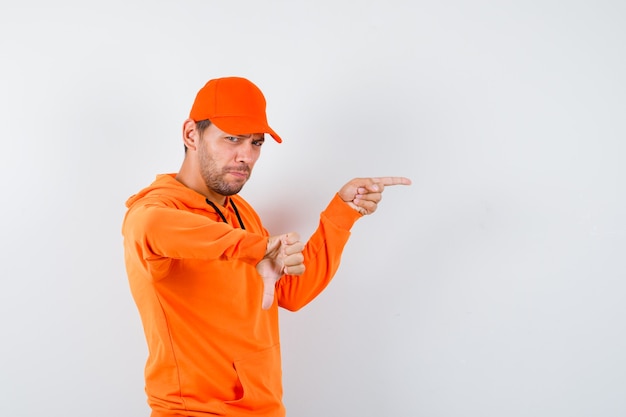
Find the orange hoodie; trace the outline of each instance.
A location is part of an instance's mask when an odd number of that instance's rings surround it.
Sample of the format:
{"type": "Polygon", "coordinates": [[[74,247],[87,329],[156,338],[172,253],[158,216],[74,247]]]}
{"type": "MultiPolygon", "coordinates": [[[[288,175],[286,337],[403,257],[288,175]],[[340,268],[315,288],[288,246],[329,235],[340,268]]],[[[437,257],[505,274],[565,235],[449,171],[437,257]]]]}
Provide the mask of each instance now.
{"type": "Polygon", "coordinates": [[[286,415],[282,400],[282,381],[278,320],[278,306],[294,311],[306,305],[328,285],[339,265],[340,257],[352,226],[361,215],[346,204],[336,195],[321,215],[319,226],[305,246],[304,254],[306,270],[302,276],[285,275],[277,283],[274,303],[269,310],[261,310],[263,284],[254,266],[264,257],[268,235],[257,214],[247,202],[237,195],[227,198],[226,207],[217,205],[229,223],[224,222],[202,195],[176,181],[173,174],[159,175],[151,185],[130,198],[126,204],[128,208],[123,224],[125,260],[131,291],[141,316],[149,351],[145,370],[146,390],[153,417],[190,416],[251,416],[278,417],[286,415]],[[234,203],[244,226],[242,230],[230,200],[234,203]]]}

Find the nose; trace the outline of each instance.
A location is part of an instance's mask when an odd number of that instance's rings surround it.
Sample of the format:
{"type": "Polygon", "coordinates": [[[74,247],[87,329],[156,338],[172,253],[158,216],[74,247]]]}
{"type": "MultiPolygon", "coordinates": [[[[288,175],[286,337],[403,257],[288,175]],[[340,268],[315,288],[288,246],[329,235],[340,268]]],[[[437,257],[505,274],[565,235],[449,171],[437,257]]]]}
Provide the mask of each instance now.
{"type": "Polygon", "coordinates": [[[254,145],[250,143],[246,143],[238,147],[237,152],[236,158],[237,162],[250,163],[254,161],[257,150],[254,145]]]}

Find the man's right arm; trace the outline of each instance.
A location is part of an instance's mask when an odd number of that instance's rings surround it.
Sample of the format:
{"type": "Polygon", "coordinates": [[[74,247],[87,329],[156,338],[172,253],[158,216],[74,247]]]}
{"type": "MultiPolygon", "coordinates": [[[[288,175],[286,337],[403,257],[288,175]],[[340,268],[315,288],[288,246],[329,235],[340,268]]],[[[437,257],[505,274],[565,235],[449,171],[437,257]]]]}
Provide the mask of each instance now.
{"type": "Polygon", "coordinates": [[[262,235],[251,233],[224,223],[215,221],[204,216],[170,207],[154,204],[147,204],[131,208],[127,214],[123,226],[123,234],[125,238],[132,242],[142,258],[147,261],[163,258],[180,259],[217,259],[221,257],[240,260],[255,265],[266,255],[268,238],[262,235]]]}

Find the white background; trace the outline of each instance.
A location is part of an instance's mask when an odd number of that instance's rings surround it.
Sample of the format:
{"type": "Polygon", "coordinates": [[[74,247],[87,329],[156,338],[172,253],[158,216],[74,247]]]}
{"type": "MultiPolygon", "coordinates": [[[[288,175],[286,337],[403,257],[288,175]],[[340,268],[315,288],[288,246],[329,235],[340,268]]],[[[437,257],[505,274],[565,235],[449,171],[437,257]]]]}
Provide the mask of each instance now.
{"type": "Polygon", "coordinates": [[[0,416],[147,416],[142,374],[146,351],[142,328],[126,282],[120,229],[125,200],[160,173],[177,171],[183,158],[180,129],[198,89],[210,78],[231,75],[247,76],[266,93],[270,123],[284,138],[282,146],[268,141],[253,176],[242,194],[257,207],[272,233],[296,230],[307,238],[334,192],[354,176],[402,175],[413,179],[413,186],[389,188],[377,213],[357,222],[336,279],[318,299],[298,313],[281,313],[286,407],[290,416],[497,417],[626,416],[626,163],[626,3],[619,1],[443,1],[397,0],[288,2],[268,1],[1,1],[0,6],[0,173],[1,182],[0,416]]]}

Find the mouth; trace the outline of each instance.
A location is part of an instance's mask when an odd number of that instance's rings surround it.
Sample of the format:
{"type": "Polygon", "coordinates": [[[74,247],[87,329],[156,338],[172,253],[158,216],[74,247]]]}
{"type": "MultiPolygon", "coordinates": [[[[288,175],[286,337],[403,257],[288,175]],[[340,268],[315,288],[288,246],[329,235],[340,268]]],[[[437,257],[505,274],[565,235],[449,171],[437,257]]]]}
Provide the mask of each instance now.
{"type": "Polygon", "coordinates": [[[249,177],[249,171],[243,170],[230,170],[232,171],[228,171],[227,173],[237,178],[246,179],[249,177]]]}

